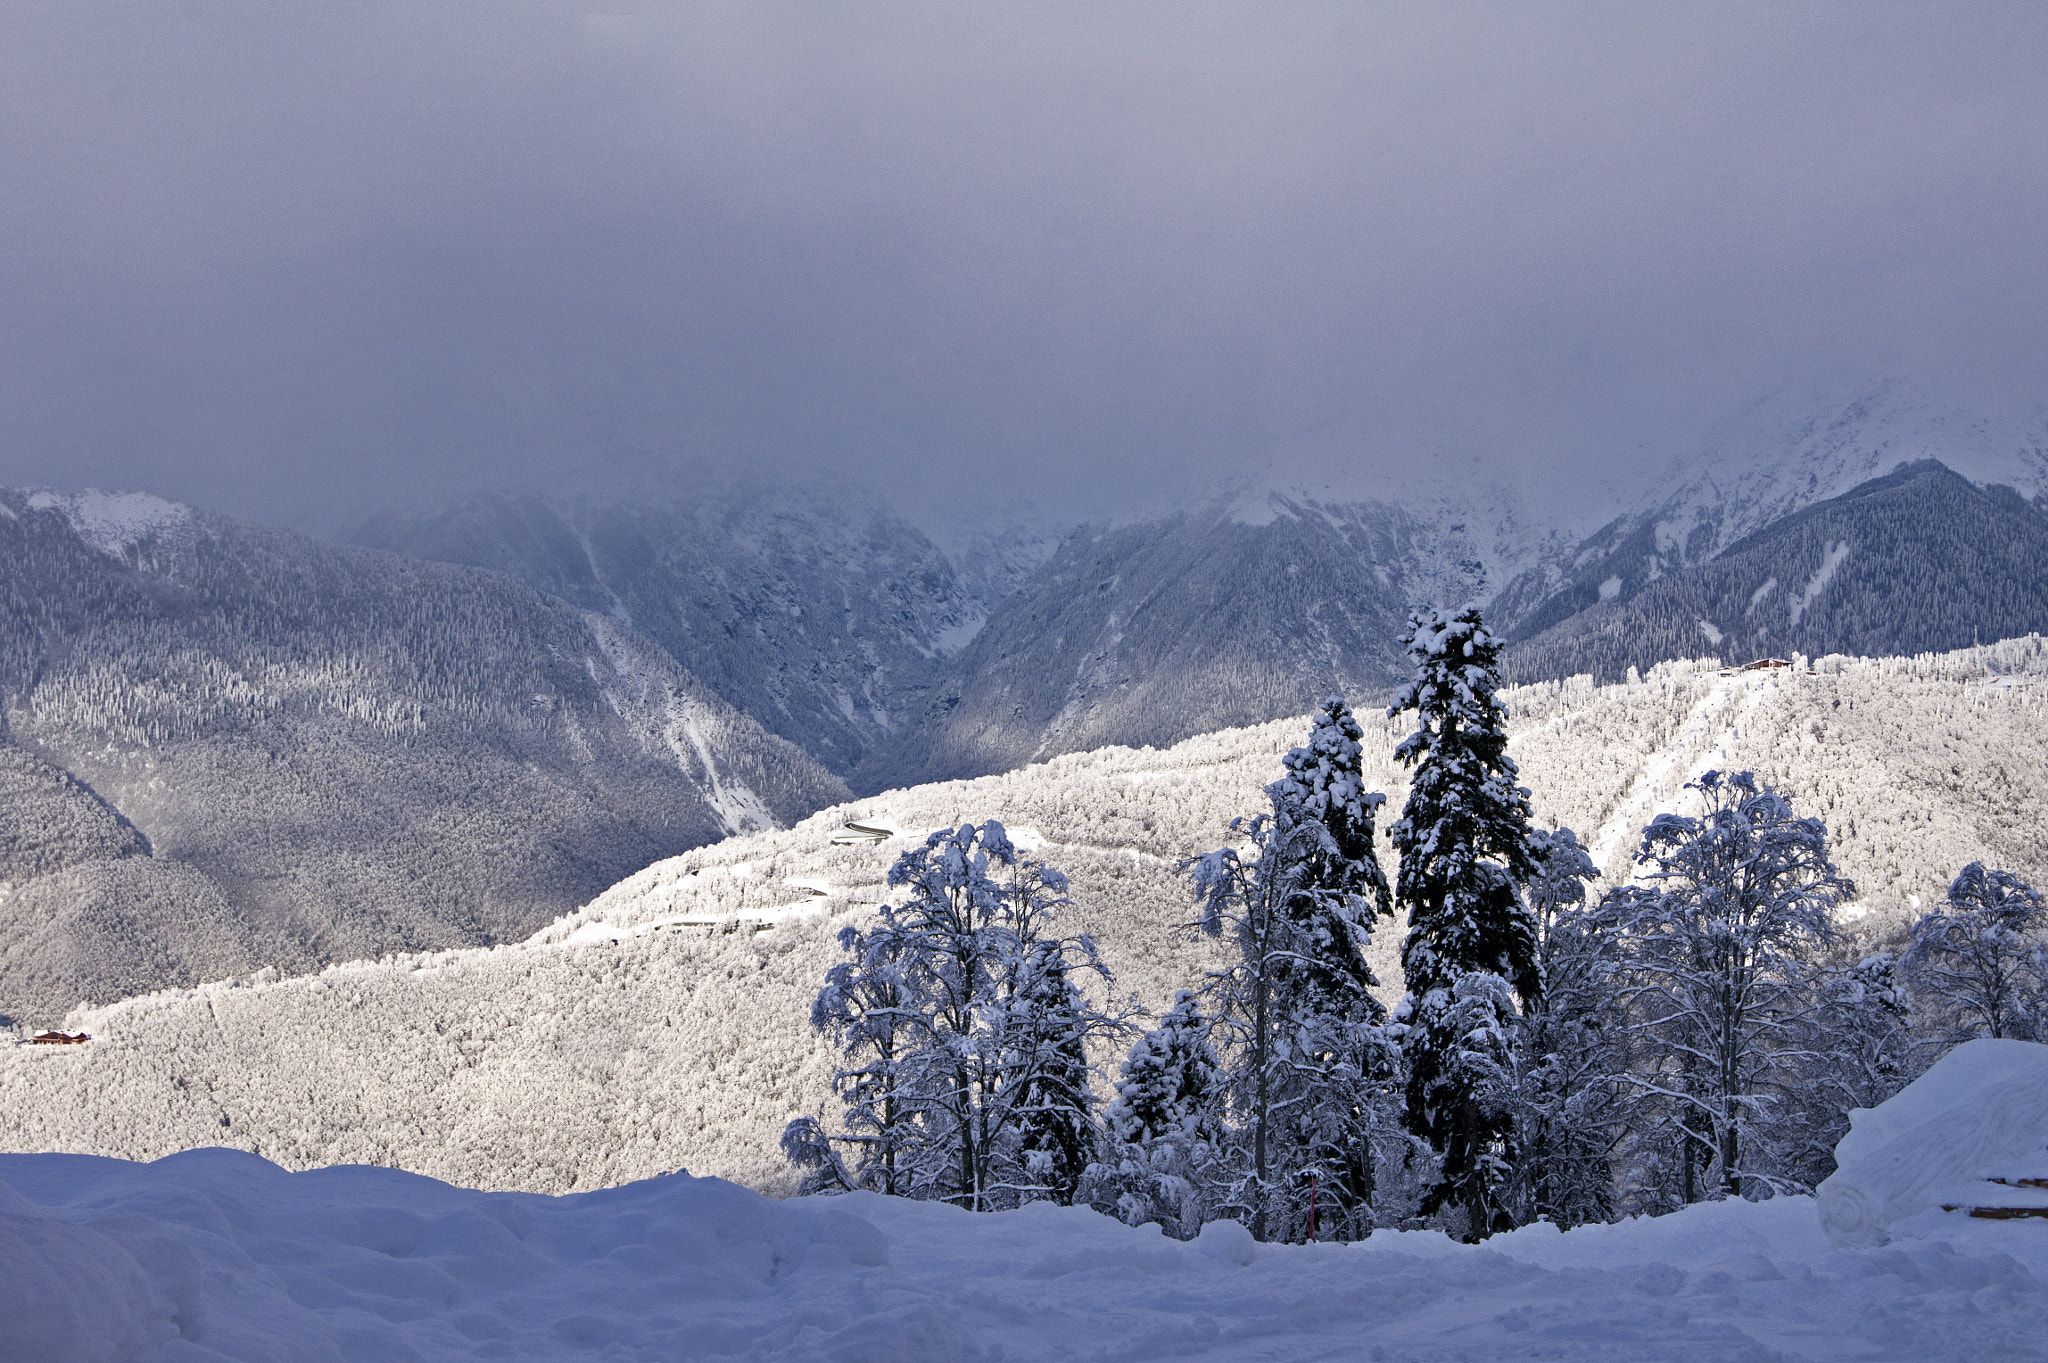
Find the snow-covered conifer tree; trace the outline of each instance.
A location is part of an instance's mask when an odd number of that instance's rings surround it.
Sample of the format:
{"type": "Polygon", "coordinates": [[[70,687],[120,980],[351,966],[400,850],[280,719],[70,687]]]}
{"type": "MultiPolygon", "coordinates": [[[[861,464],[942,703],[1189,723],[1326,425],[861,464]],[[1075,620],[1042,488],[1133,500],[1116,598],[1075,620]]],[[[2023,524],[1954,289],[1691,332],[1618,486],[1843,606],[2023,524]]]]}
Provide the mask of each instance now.
{"type": "Polygon", "coordinates": [[[1535,923],[1520,889],[1537,871],[1530,839],[1528,791],[1516,784],[1517,768],[1506,752],[1505,715],[1498,703],[1500,641],[1486,630],[1476,605],[1415,616],[1403,641],[1417,669],[1416,678],[1397,695],[1388,716],[1416,710],[1418,729],[1397,747],[1396,757],[1416,769],[1407,804],[1389,834],[1400,857],[1395,899],[1409,911],[1409,930],[1401,952],[1409,992],[1397,1016],[1408,1063],[1407,1114],[1410,1127],[1442,1155],[1441,1178],[1424,1203],[1427,1210],[1461,1209],[1468,1238],[1481,1238],[1511,1218],[1501,1203],[1509,1113],[1488,1097],[1503,1081],[1517,993],[1526,1005],[1543,992],[1535,923]]]}
{"type": "Polygon", "coordinates": [[[1660,1100],[1681,1134],[1683,1197],[1697,1196],[1696,1174],[1718,1175],[1724,1194],[1740,1196],[1747,1178],[1796,1187],[1774,1119],[1789,1110],[1784,1100],[1803,1072],[1809,1026],[1818,1000],[1817,954],[1833,940],[1833,908],[1854,889],[1828,858],[1826,826],[1818,819],[1796,817],[1784,797],[1746,772],[1728,776],[1710,770],[1688,786],[1706,806],[1700,816],[1659,815],[1646,830],[1637,857],[1641,882],[1612,893],[1604,909],[1627,946],[1631,1007],[1653,1043],[1634,1077],[1644,1093],[1660,1100]]]}
{"type": "Polygon", "coordinates": [[[1392,917],[1391,892],[1374,850],[1376,816],[1386,796],[1363,790],[1362,731],[1343,699],[1331,696],[1314,716],[1308,744],[1290,750],[1283,759],[1285,775],[1267,789],[1276,822],[1292,826],[1319,825],[1324,835],[1303,840],[1299,879],[1284,908],[1301,939],[1302,949],[1280,965],[1290,993],[1301,1007],[1379,1023],[1387,1012],[1371,991],[1379,986],[1365,959],[1374,917],[1392,917]]]}
{"type": "Polygon", "coordinates": [[[1103,1160],[1087,1172],[1093,1205],[1133,1225],[1157,1223],[1178,1238],[1191,1238],[1206,1218],[1209,1186],[1216,1171],[1216,1151],[1224,1134],[1216,1112],[1222,1100],[1220,1061],[1209,1039],[1212,1021],[1201,1013],[1199,996],[1183,988],[1158,1026],[1137,1039],[1123,1063],[1115,1096],[1105,1111],[1103,1160]]]}
{"type": "Polygon", "coordinates": [[[1201,1014],[1198,997],[1193,990],[1177,990],[1173,1005],[1157,1026],[1136,1040],[1121,1068],[1115,1096],[1103,1114],[1108,1137],[1121,1144],[1139,1144],[1163,1138],[1206,1140],[1217,1134],[1214,1107],[1217,1101],[1220,1064],[1209,1038],[1210,1020],[1201,1014]]]}
{"type": "Polygon", "coordinates": [[[1087,1042],[1103,1030],[1104,1019],[1093,1011],[1069,977],[1069,943],[1040,938],[1021,945],[997,1026],[1002,1047],[1003,1085],[1015,1134],[1013,1183],[1019,1193],[1048,1196],[1061,1204],[1070,1204],[1099,1146],[1087,1042]]]}
{"type": "Polygon", "coordinates": [[[2041,1040],[2048,1035],[2048,943],[2042,940],[2048,917],[2041,895],[2016,875],[1972,862],[1954,879],[1943,908],[1924,915],[1914,926],[1906,965],[1912,985],[1938,1019],[1946,1040],[1956,1043],[1980,1036],[2041,1040]]]}
{"type": "Polygon", "coordinates": [[[1374,917],[1392,910],[1385,879],[1373,855],[1374,817],[1384,797],[1363,790],[1360,730],[1342,699],[1331,698],[1316,715],[1308,744],[1287,754],[1285,776],[1267,787],[1271,813],[1231,826],[1244,831],[1257,852],[1252,859],[1229,847],[1193,862],[1203,932],[1232,936],[1240,959],[1214,977],[1220,1023],[1230,1037],[1226,1085],[1240,1138],[1231,1146],[1240,1161],[1236,1182],[1223,1200],[1246,1215],[1260,1239],[1353,1238],[1369,1231],[1378,1142],[1389,1125],[1389,1092],[1400,1066],[1383,1028],[1385,1009],[1370,991],[1378,984],[1364,958],[1374,917]]]}

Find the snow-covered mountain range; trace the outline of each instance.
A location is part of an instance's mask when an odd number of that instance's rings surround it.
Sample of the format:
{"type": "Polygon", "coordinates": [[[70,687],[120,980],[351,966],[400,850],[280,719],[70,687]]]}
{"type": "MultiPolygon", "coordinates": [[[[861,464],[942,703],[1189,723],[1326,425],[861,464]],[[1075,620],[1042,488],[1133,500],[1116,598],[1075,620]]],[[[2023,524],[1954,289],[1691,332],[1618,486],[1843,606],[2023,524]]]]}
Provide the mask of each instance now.
{"type": "MultiPolygon", "coordinates": [[[[1393,463],[1370,452],[1309,440],[1275,451],[1218,486],[1183,488],[1149,512],[1062,530],[956,531],[943,546],[865,490],[728,476],[618,497],[486,493],[445,511],[386,515],[360,528],[357,542],[504,571],[581,606],[632,623],[720,696],[864,791],[994,771],[1110,743],[1163,745],[1205,731],[1298,713],[1332,691],[1364,700],[1386,694],[1406,672],[1396,638],[1412,609],[1479,599],[1497,630],[1521,641],[1558,633],[1518,653],[1518,674],[1530,678],[1643,665],[1701,650],[1889,653],[1948,647],[2048,627],[2047,579],[2024,548],[2048,519],[2048,420],[2038,408],[1989,406],[1924,381],[1894,379],[1835,389],[1787,389],[1673,458],[1641,454],[1604,477],[1572,476],[1429,453],[1393,463]],[[1909,463],[1928,461],[2019,494],[1992,515],[2009,547],[1956,570],[1930,531],[1911,552],[1883,533],[1860,536],[1854,568],[1830,589],[1809,564],[1759,559],[1756,536],[1909,463]],[[1693,608],[1676,629],[1638,629],[1620,612],[1650,585],[1665,584],[1641,609],[1673,618],[1671,578],[1741,546],[1766,579],[1822,585],[1811,611],[1758,633],[1798,593],[1789,586],[1770,611],[1693,608]],[[1628,638],[1624,651],[1585,642],[1603,631],[1628,638]],[[1980,598],[1987,610],[1959,609],[1957,594],[1980,598]]],[[[1885,514],[1910,523],[1977,514],[1924,480],[1890,492],[1885,514]]]]}
{"type": "Polygon", "coordinates": [[[1684,652],[1711,653],[1736,662],[1766,656],[1915,653],[2037,630],[2048,614],[2048,517],[2006,485],[1979,487],[1936,461],[1927,459],[1780,518],[1702,561],[1675,566],[1624,594],[1615,575],[1605,580],[1596,600],[1543,629],[1544,616],[1525,622],[1507,663],[1516,676],[1546,677],[1588,672],[1605,681],[1684,652]]]}
{"type": "Polygon", "coordinates": [[[1348,476],[1340,452],[1317,450],[1318,473],[1305,474],[1298,458],[1197,508],[1163,518],[1077,530],[992,613],[980,636],[943,666],[929,705],[907,736],[856,773],[856,789],[975,774],[1109,743],[1162,745],[1211,728],[1297,713],[1332,691],[1363,701],[1386,695],[1408,672],[1396,640],[1410,610],[1479,599],[1499,632],[1531,643],[1516,655],[1516,675],[1530,679],[1623,669],[1718,650],[1739,663],[1766,652],[1882,654],[1947,649],[2048,627],[2048,422],[2038,410],[1992,418],[1900,381],[1838,394],[1781,393],[1654,477],[1627,470],[1560,496],[1472,467],[1422,461],[1409,479],[1348,476]],[[1845,502],[1860,486],[1935,460],[1955,473],[1906,478],[1845,502]],[[1775,600],[1749,599],[1768,580],[1785,586],[1775,600]],[[1631,616],[1626,607],[1655,583],[1659,589],[1631,616]],[[1688,570],[1717,586],[1680,586],[1688,570]],[[1742,600],[1721,600],[1740,577],[1742,600]],[[1647,629],[1637,616],[1676,623],[1647,629]]]}
{"type": "Polygon", "coordinates": [[[784,824],[846,795],[846,787],[794,745],[763,731],[627,625],[504,576],[316,542],[141,495],[0,491],[0,1015],[27,1021],[51,1018],[76,1003],[270,967],[290,972],[390,951],[518,939],[647,862],[730,834],[784,824]]]}
{"type": "Polygon", "coordinates": [[[355,531],[354,542],[434,560],[500,570],[589,611],[606,614],[658,643],[675,661],[734,706],[843,776],[902,740],[946,659],[977,632],[993,606],[1046,551],[1026,536],[965,536],[951,555],[875,498],[846,488],[762,483],[741,478],[613,500],[576,499],[533,492],[483,493],[439,513],[379,516],[355,531]]]}
{"type": "Polygon", "coordinates": [[[372,521],[356,537],[400,554],[341,549],[195,512],[144,494],[0,494],[1,777],[18,832],[0,835],[0,1017],[267,965],[290,971],[370,953],[516,937],[653,859],[733,832],[784,825],[842,796],[999,772],[1112,744],[1154,746],[1301,713],[1333,691],[1368,708],[1407,673],[1397,640],[1409,610],[1474,598],[1516,643],[1510,666],[1527,681],[1590,672],[1609,680],[1673,657],[1925,652],[2048,628],[2048,427],[2037,410],[1988,413],[1902,382],[1774,397],[1657,475],[1634,469],[1569,490],[1438,459],[1395,471],[1331,448],[1305,448],[1223,488],[1188,489],[1181,508],[1102,524],[927,533],[864,490],[731,477],[611,496],[498,492],[372,521]]]}
{"type": "Polygon", "coordinates": [[[1965,404],[1902,378],[1839,391],[1786,390],[1765,399],[1667,470],[1629,507],[1570,548],[1507,584],[1493,605],[1500,627],[1525,638],[1603,602],[1625,601],[1671,571],[1702,563],[1816,503],[1838,498],[1905,465],[1935,460],[1974,484],[2007,486],[2035,508],[2048,507],[2048,413],[2037,406],[1965,404]]]}

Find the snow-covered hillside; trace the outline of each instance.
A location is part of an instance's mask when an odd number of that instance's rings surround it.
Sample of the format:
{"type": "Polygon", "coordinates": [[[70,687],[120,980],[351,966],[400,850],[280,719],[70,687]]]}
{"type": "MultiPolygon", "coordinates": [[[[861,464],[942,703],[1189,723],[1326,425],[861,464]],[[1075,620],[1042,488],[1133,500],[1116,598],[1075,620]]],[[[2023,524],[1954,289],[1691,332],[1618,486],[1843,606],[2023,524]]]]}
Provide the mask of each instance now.
{"type": "Polygon", "coordinates": [[[76,1004],[269,968],[291,973],[392,951],[520,939],[648,861],[740,831],[788,823],[848,791],[806,754],[736,711],[642,634],[501,575],[329,545],[136,494],[0,491],[0,1017],[45,1025],[76,1004]]]}
{"type": "MultiPolygon", "coordinates": [[[[994,817],[1074,882],[1067,925],[1095,933],[1123,991],[1156,1008],[1207,963],[1206,947],[1171,939],[1190,907],[1176,859],[1217,845],[1228,817],[1255,811],[1284,751],[1306,735],[1306,719],[1204,736],[1164,751],[1113,749],[1067,757],[1003,775],[887,793],[827,810],[787,830],[727,840],[647,868],[526,943],[335,967],[309,978],[221,983],[73,1014],[90,1045],[0,1049],[0,1147],[146,1157],[225,1142],[296,1168],[347,1162],[391,1164],[472,1186],[554,1192],[620,1183],[680,1166],[780,1192],[793,1182],[775,1143],[784,1122],[825,1104],[833,1058],[807,1025],[809,1004],[837,952],[833,935],[880,899],[889,864],[923,829],[994,817]],[[848,821],[894,830],[894,837],[834,842],[848,821]]],[[[1515,754],[1541,820],[1575,827],[1618,875],[1643,823],[1682,801],[1684,782],[1705,768],[1754,769],[1831,826],[1835,857],[1860,890],[1843,915],[1864,941],[1894,933],[1973,859],[2048,881],[2048,640],[2036,637],[1924,659],[1820,660],[1815,671],[1724,674],[1690,665],[1662,666],[1635,684],[1596,688],[1583,679],[1508,690],[1515,754]]],[[[1406,785],[1390,754],[1403,726],[1365,715],[1366,775],[1399,808],[1406,785]]],[[[1374,944],[1375,968],[1397,990],[1393,929],[1374,944]]]]}

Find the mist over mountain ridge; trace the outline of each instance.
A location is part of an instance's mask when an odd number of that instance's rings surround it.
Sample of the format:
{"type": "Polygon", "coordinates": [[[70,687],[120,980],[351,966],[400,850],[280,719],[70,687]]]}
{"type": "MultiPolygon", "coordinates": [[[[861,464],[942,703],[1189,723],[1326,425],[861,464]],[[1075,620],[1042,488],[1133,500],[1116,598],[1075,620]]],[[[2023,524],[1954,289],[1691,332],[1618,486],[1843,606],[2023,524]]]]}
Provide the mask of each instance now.
{"type": "Polygon", "coordinates": [[[900,741],[947,657],[977,632],[992,606],[1033,568],[1041,547],[1012,539],[971,537],[950,557],[906,520],[872,498],[795,488],[766,488],[743,481],[627,500],[552,497],[535,491],[482,493],[437,514],[379,516],[356,530],[353,542],[424,558],[501,570],[568,601],[629,623],[732,704],[844,777],[873,753],[900,741]]]}
{"type": "MultiPolygon", "coordinates": [[[[360,529],[358,541],[508,571],[570,600],[632,620],[724,697],[864,790],[988,772],[1108,743],[1165,745],[1199,732],[1302,712],[1328,693],[1380,698],[1406,676],[1396,640],[1411,610],[1477,599],[1498,632],[1524,642],[1596,608],[1610,612],[1655,581],[1710,561],[1742,540],[1911,462],[1940,457],[1975,483],[2006,483],[2026,497],[2048,496],[2048,417],[2023,403],[1981,405],[1928,380],[1897,377],[1829,387],[1790,386],[1753,405],[1676,459],[1574,484],[1538,469],[1438,452],[1391,472],[1385,458],[1314,440],[1278,450],[1216,484],[1161,489],[1157,514],[1126,514],[1049,535],[1046,522],[993,535],[960,527],[1003,524],[1001,507],[963,502],[946,548],[888,507],[884,493],[833,485],[778,487],[751,472],[660,491],[657,477],[630,503],[610,494],[482,494],[444,512],[385,517],[360,529]]],[[[1916,605],[1909,591],[1843,652],[1922,651],[2046,627],[2028,587],[1942,579],[1942,590],[2019,594],[1966,626],[1950,601],[1916,605]]],[[[1549,648],[1519,651],[1520,676],[1612,669],[1591,655],[1549,648]]],[[[1717,646],[1689,620],[1690,638],[1653,633],[1631,643],[1633,666],[1717,646]]],[[[1722,623],[1729,649],[1821,650],[1818,611],[1801,635],[1754,636],[1722,623]]],[[[2025,554],[1972,570],[2032,579],[2025,554]]],[[[1891,583],[1934,580],[1927,560],[1891,569],[1891,583]]],[[[1889,550],[1871,543],[1845,584],[1873,571],[1889,550]]]]}
{"type": "Polygon", "coordinates": [[[0,1015],[51,1018],[76,1003],[268,966],[290,972],[400,949],[500,941],[521,936],[650,860],[745,829],[786,822],[845,794],[845,786],[796,748],[739,715],[654,645],[609,619],[500,575],[331,545],[146,498],[0,490],[0,770],[10,832],[0,842],[0,1015]]]}
{"type": "MultiPolygon", "coordinates": [[[[1724,647],[1736,662],[1770,651],[1875,655],[1941,650],[2048,628],[2048,562],[2039,551],[2048,520],[2048,417],[2026,407],[1993,419],[1899,379],[1828,395],[1792,390],[1761,403],[1671,470],[1635,507],[1580,540],[1567,531],[1620,491],[1588,487],[1579,516],[1531,521],[1513,484],[1448,488],[1443,467],[1425,471],[1416,500],[1318,500],[1272,476],[1238,490],[1207,513],[1071,533],[1056,558],[998,608],[976,643],[952,662],[924,720],[896,754],[857,773],[856,787],[978,774],[1107,743],[1163,745],[1222,724],[1254,723],[1309,709],[1325,693],[1377,701],[1408,676],[1395,642],[1411,610],[1479,600],[1496,632],[1521,642],[1511,665],[1521,680],[1620,672],[1724,647]],[[1777,526],[1816,525],[1819,506],[1854,501],[1832,525],[1844,541],[1857,522],[1858,557],[1837,583],[1813,577],[1828,546],[1793,552],[1787,540],[1760,542],[1777,526]],[[1671,577],[1739,553],[1759,568],[1740,602],[1673,607],[1671,577]],[[1613,624],[1626,655],[1541,639],[1592,638],[1624,603],[1663,578],[1658,609],[1682,624],[1655,630],[1613,624]],[[1790,585],[1775,602],[1747,600],[1775,570],[1790,585]],[[1813,595],[1787,619],[1787,602],[1807,583],[1813,595]],[[1967,478],[1935,462],[1935,450],[1953,459],[1967,478]]],[[[1325,499],[1344,495],[1344,470],[1334,468],[1315,490],[1325,499]]]]}
{"type": "Polygon", "coordinates": [[[40,1011],[266,963],[297,971],[327,960],[514,936],[675,849],[790,821],[843,795],[995,773],[1110,745],[1163,747],[1198,734],[1301,714],[1333,691],[1368,709],[1408,675],[1398,640],[1409,611],[1476,598],[1512,645],[1508,666],[1523,681],[1589,672],[1609,680],[1673,657],[1918,653],[2048,629],[2048,437],[2024,421],[1979,419],[1893,386],[1820,408],[1764,404],[1633,509],[1575,540],[1568,520],[1536,521],[1514,487],[1450,489],[1425,477],[1414,499],[1342,501],[1341,469],[1315,486],[1247,483],[1171,514],[1065,530],[982,507],[984,530],[937,541],[874,495],[749,477],[617,499],[488,491],[450,507],[383,516],[356,535],[400,554],[328,545],[210,515],[143,493],[0,493],[0,552],[8,566],[0,644],[9,804],[28,833],[1,844],[0,978],[16,982],[0,1009],[40,1011]],[[1884,461],[1941,449],[1977,481],[1935,460],[1884,461]]]}

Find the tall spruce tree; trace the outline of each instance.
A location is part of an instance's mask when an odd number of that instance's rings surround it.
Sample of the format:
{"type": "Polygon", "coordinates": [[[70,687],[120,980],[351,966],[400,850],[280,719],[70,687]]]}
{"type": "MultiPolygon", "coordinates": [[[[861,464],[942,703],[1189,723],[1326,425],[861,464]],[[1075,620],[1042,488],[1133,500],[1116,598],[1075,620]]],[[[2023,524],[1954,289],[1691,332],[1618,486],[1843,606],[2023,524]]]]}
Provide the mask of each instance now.
{"type": "Polygon", "coordinates": [[[1305,948],[1279,966],[1291,1002],[1298,1008],[1378,1023],[1387,1013],[1372,991],[1380,985],[1365,959],[1375,917],[1392,917],[1392,895],[1374,850],[1376,816],[1386,796],[1364,790],[1362,731],[1342,697],[1329,697],[1314,716],[1308,744],[1290,750],[1283,759],[1285,775],[1266,789],[1277,822],[1294,827],[1320,827],[1320,834],[1302,840],[1300,873],[1283,908],[1305,948]]]}
{"type": "Polygon", "coordinates": [[[1487,1096],[1506,1082],[1517,993],[1526,1005],[1542,994],[1536,922],[1523,902],[1522,888],[1537,871],[1531,842],[1529,796],[1506,749],[1505,715],[1497,700],[1501,641],[1486,630],[1477,607],[1416,614],[1403,641],[1418,672],[1390,706],[1389,717],[1415,710],[1419,727],[1395,751],[1415,772],[1407,805],[1389,835],[1400,856],[1395,898],[1410,916],[1401,956],[1409,992],[1398,1015],[1408,1064],[1407,1113],[1410,1128],[1443,1158],[1439,1180],[1424,1201],[1425,1212],[1463,1209],[1467,1238],[1481,1239],[1510,1218],[1501,1200],[1510,1112],[1487,1096]]]}
{"type": "Polygon", "coordinates": [[[1378,984],[1364,958],[1375,917],[1391,913],[1391,895],[1372,851],[1375,816],[1385,797],[1363,790],[1361,732],[1344,701],[1331,697],[1316,715],[1308,743],[1286,755],[1284,776],[1267,787],[1270,812],[1243,824],[1257,857],[1227,847],[1193,863],[1203,932],[1232,937],[1240,959],[1212,977],[1221,1029],[1230,1036],[1226,1084],[1239,1135],[1240,1176],[1224,1200],[1246,1216],[1259,1239],[1352,1238],[1370,1231],[1377,1137],[1389,1124],[1389,1095],[1400,1066],[1384,1031],[1385,1009],[1371,992],[1378,984]]]}

